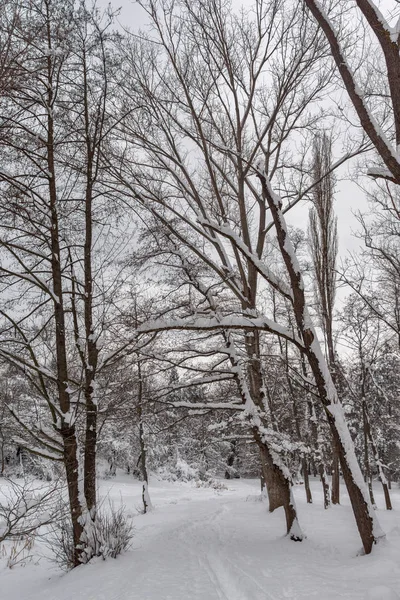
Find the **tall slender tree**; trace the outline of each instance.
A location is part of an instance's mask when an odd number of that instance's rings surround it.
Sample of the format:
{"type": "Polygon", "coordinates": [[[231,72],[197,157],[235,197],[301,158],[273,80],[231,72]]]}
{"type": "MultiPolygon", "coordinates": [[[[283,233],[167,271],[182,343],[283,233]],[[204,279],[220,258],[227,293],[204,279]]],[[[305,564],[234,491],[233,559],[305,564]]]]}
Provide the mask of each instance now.
{"type": "MultiPolygon", "coordinates": [[[[316,136],[313,149],[313,166],[312,171],[314,179],[317,182],[313,189],[313,206],[310,210],[309,217],[309,235],[316,291],[317,308],[325,341],[325,349],[329,366],[334,383],[338,384],[338,375],[336,371],[333,331],[333,313],[336,290],[336,262],[338,250],[337,219],[334,213],[334,177],[332,173],[332,141],[325,132],[324,133],[316,136]]],[[[333,444],[332,487],[332,504],[338,504],[340,500],[339,458],[337,448],[333,444]]],[[[319,468],[325,469],[322,463],[319,468]]]]}

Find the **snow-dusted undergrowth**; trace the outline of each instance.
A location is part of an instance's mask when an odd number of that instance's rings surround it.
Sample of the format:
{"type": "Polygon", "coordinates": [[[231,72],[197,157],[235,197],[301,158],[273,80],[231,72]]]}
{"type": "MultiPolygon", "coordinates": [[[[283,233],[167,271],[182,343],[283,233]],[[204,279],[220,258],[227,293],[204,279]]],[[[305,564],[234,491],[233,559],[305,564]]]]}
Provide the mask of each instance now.
{"type": "Polygon", "coordinates": [[[319,483],[312,481],[314,505],[306,505],[303,486],[296,486],[294,490],[302,526],[308,538],[303,543],[294,543],[282,536],[284,516],[281,510],[271,515],[267,511],[266,503],[252,501],[259,495],[259,482],[255,480],[234,480],[225,482],[228,489],[216,489],[186,484],[152,480],[150,488],[154,511],[146,515],[139,514],[141,499],[141,485],[130,477],[120,475],[115,479],[101,482],[101,492],[117,504],[122,501],[134,518],[135,532],[132,549],[117,559],[104,561],[98,559],[67,574],[62,574],[45,558],[46,548],[37,540],[32,551],[37,559],[25,566],[8,569],[4,558],[0,560],[0,597],[21,600],[133,600],[291,600],[310,599],[337,600],[400,599],[400,489],[392,490],[394,511],[383,511],[383,499],[377,486],[376,494],[380,520],[387,534],[387,540],[376,547],[370,556],[359,556],[360,543],[353,516],[343,489],[343,505],[324,511],[319,483]]]}

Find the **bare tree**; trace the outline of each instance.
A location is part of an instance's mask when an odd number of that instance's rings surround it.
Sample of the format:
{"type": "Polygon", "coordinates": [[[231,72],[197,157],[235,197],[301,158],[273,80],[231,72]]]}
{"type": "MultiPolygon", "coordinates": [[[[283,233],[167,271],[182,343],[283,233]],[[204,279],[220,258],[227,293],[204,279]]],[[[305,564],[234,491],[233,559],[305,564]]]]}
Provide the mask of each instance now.
{"type": "MultiPolygon", "coordinates": [[[[372,225],[367,223],[364,217],[360,216],[369,258],[373,257],[375,264],[384,278],[391,271],[387,284],[394,292],[389,310],[382,310],[381,292],[374,294],[369,286],[365,286],[366,276],[364,267],[360,267],[357,279],[347,276],[343,277],[363,299],[364,303],[387,325],[394,331],[398,332],[397,321],[398,290],[396,286],[398,245],[397,241],[393,242],[393,230],[398,226],[392,222],[399,219],[397,191],[391,184],[400,185],[400,162],[399,158],[400,136],[400,20],[392,26],[373,0],[356,0],[357,7],[364,20],[380,54],[379,79],[372,78],[373,84],[371,88],[370,77],[361,80],[349,65],[340,29],[335,29],[332,19],[339,14],[325,12],[321,3],[315,0],[305,0],[305,3],[322,29],[330,46],[332,55],[354,109],[359,119],[361,126],[370,139],[381,162],[379,166],[369,168],[368,173],[372,178],[385,180],[384,191],[378,195],[378,202],[383,210],[372,225]]],[[[367,438],[370,426],[365,406],[363,414],[365,429],[367,438]]],[[[388,505],[387,493],[384,494],[388,505]]],[[[339,9],[344,7],[339,2],[339,9]]]]}
{"type": "MultiPolygon", "coordinates": [[[[264,146],[269,157],[271,174],[280,175],[281,154],[289,160],[288,149],[283,150],[283,142],[297,128],[305,133],[315,118],[307,109],[328,82],[329,74],[322,74],[311,87],[308,79],[322,52],[314,49],[315,33],[304,28],[305,20],[294,10],[285,12],[287,7],[278,1],[273,3],[256,2],[253,22],[230,15],[219,3],[186,3],[183,8],[188,18],[181,33],[178,17],[172,22],[166,17],[174,8],[167,3],[150,2],[145,5],[168,62],[168,73],[161,77],[155,52],[160,48],[151,40],[146,44],[132,43],[129,77],[136,83],[125,90],[135,104],[146,106],[124,123],[124,134],[137,149],[136,165],[143,148],[157,172],[148,175],[141,165],[131,170],[127,161],[116,175],[124,183],[127,194],[136,193],[131,184],[140,183],[142,198],[158,199],[151,209],[166,227],[172,228],[166,209],[176,216],[187,214],[183,226],[192,228],[194,236],[200,235],[204,241],[189,240],[187,233],[175,230],[197,255],[208,264],[227,285],[236,298],[245,319],[255,317],[259,284],[258,266],[250,256],[241,255],[243,247],[253,248],[259,262],[263,254],[266,236],[267,208],[254,184],[251,164],[264,146]],[[184,203],[189,202],[190,210],[164,202],[156,188],[163,179],[184,194],[184,203]],[[207,221],[214,216],[222,223],[231,224],[243,239],[242,248],[228,236],[228,250],[225,246],[224,231],[218,231],[207,221]],[[274,92],[268,96],[264,73],[269,64],[282,75],[268,88],[274,92]],[[242,39],[243,55],[240,60],[235,51],[238,37],[242,39]],[[192,161],[201,161],[203,177],[193,171],[192,161]],[[182,145],[183,139],[194,147],[191,157],[182,145]],[[203,246],[205,241],[212,246],[216,261],[203,246]],[[249,214],[249,202],[256,203],[249,214]],[[280,52],[285,58],[278,66],[280,52]],[[230,200],[235,197],[236,209],[230,200]],[[218,117],[215,106],[221,108],[218,117]],[[259,97],[259,108],[254,104],[259,97]]],[[[265,397],[258,330],[244,334],[248,361],[250,393],[259,410],[263,411],[265,397]]],[[[277,466],[264,448],[263,465],[270,470],[270,489],[274,488],[275,499],[271,506],[287,506],[289,532],[294,518],[290,496],[290,477],[284,475],[274,476],[277,466]]],[[[258,443],[266,442],[262,434],[258,443]]]]}
{"type": "Polygon", "coordinates": [[[124,90],[132,105],[132,112],[122,129],[126,143],[123,159],[117,169],[110,160],[110,171],[116,179],[119,191],[153,214],[177,241],[212,270],[231,296],[231,310],[226,314],[193,315],[141,324],[140,333],[183,329],[244,331],[249,388],[253,402],[246,405],[246,415],[253,427],[257,441],[264,444],[266,459],[279,476],[279,483],[270,476],[269,487],[279,490],[278,505],[290,505],[293,509],[287,524],[293,538],[302,538],[291,526],[296,523],[290,492],[290,476],[270,453],[268,434],[259,415],[267,414],[260,345],[261,331],[286,339],[307,356],[321,402],[339,450],[342,468],[365,551],[370,552],[374,541],[381,535],[355,455],[340,403],[309,316],[302,274],[286,228],[283,212],[313,189],[300,163],[295,171],[288,168],[296,158],[289,153],[291,136],[307,135],[319,119],[312,109],[313,101],[320,97],[331,78],[321,63],[325,50],[318,33],[296,4],[281,2],[265,3],[260,0],[255,3],[252,15],[239,17],[217,2],[183,3],[177,16],[171,3],[151,1],[144,4],[153,26],[153,37],[146,42],[133,41],[126,78],[130,86],[124,90]],[[262,311],[258,296],[263,286],[271,286],[291,307],[294,326],[273,320],[262,311]],[[265,245],[268,231],[273,228],[281,255],[280,273],[268,264],[265,245]],[[272,191],[271,179],[280,190],[281,196],[272,191]]]}
{"type": "Polygon", "coordinates": [[[392,510],[387,478],[384,471],[383,461],[376,442],[373,423],[371,423],[371,387],[373,396],[375,391],[374,364],[380,351],[382,333],[380,321],[376,317],[371,310],[359,296],[351,293],[342,315],[343,327],[343,337],[354,352],[357,366],[355,383],[348,387],[361,412],[361,426],[363,442],[363,453],[364,475],[368,485],[371,503],[375,504],[372,482],[373,478],[373,463],[375,463],[379,479],[382,485],[387,510],[392,510]]]}
{"type": "MultiPolygon", "coordinates": [[[[333,311],[336,292],[336,261],[338,249],[337,228],[337,219],[334,213],[333,203],[334,181],[331,171],[332,161],[332,141],[324,132],[321,136],[317,136],[314,143],[313,170],[314,179],[317,183],[313,190],[313,206],[310,210],[309,217],[309,229],[311,252],[317,296],[317,307],[324,336],[327,358],[333,380],[336,384],[338,379],[337,375],[333,334],[333,311]]],[[[332,504],[338,504],[340,500],[339,492],[340,487],[338,450],[333,445],[332,492],[332,504]]],[[[325,479],[324,474],[325,466],[321,463],[320,468],[323,482],[325,479]]]]}
{"type": "MultiPolygon", "coordinates": [[[[321,27],[331,48],[331,53],[353,106],[358,116],[361,126],[370,139],[382,162],[381,166],[369,168],[369,173],[372,177],[385,179],[396,184],[400,184],[400,161],[398,155],[398,149],[400,145],[400,62],[399,47],[400,31],[399,22],[392,27],[372,0],[355,0],[359,11],[366,21],[373,39],[377,42],[384,62],[384,71],[378,80],[385,86],[385,94],[379,89],[369,90],[368,80],[359,80],[351,68],[348,61],[340,29],[336,31],[332,20],[333,16],[338,16],[335,10],[332,14],[325,12],[322,3],[317,0],[303,0],[305,4],[321,27]],[[377,96],[379,101],[373,113],[371,103],[377,96]],[[384,124],[378,120],[380,115],[385,115],[389,112],[384,124]]],[[[334,8],[343,9],[344,3],[338,3],[334,8]]]]}
{"type": "Polygon", "coordinates": [[[21,4],[21,20],[15,30],[16,48],[23,39],[28,49],[20,68],[23,74],[18,85],[1,104],[1,119],[4,135],[1,145],[2,161],[0,181],[2,199],[0,244],[3,258],[1,269],[2,304],[1,311],[2,357],[20,369],[49,411],[46,426],[29,427],[15,414],[33,451],[64,461],[67,479],[74,539],[75,566],[85,559],[83,532],[87,514],[95,518],[96,482],[95,456],[97,435],[95,382],[99,369],[98,337],[105,331],[106,294],[115,291],[116,275],[107,276],[112,254],[118,245],[107,236],[112,229],[112,223],[103,224],[105,201],[100,182],[100,150],[111,125],[106,100],[110,89],[108,75],[110,67],[106,50],[111,14],[104,19],[95,9],[88,11],[83,2],[76,9],[73,2],[62,3],[57,0],[21,4]],[[83,395],[85,411],[84,469],[82,474],[79,461],[77,419],[81,413],[83,395]],[[80,494],[79,480],[83,476],[84,494],[80,494]]]}

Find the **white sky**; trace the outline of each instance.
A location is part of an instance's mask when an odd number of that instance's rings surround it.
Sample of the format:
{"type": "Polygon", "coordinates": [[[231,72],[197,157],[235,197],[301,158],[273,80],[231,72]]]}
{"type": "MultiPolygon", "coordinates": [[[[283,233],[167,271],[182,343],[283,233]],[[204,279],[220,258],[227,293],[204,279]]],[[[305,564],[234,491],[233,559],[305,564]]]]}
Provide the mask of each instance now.
{"type": "MultiPolygon", "coordinates": [[[[337,183],[335,201],[335,208],[338,219],[339,249],[339,255],[342,260],[350,252],[356,252],[360,245],[360,241],[354,237],[353,233],[358,230],[358,224],[353,213],[359,210],[367,210],[367,202],[365,196],[358,186],[348,178],[337,183]]],[[[145,12],[135,0],[117,0],[111,4],[120,8],[120,14],[118,20],[122,28],[127,28],[133,31],[144,27],[148,21],[145,12]]],[[[307,229],[309,204],[302,203],[295,208],[288,219],[289,223],[307,229]]],[[[387,19],[390,15],[393,19],[398,17],[400,13],[400,6],[393,0],[377,0],[376,3],[387,19]]],[[[340,176],[345,177],[352,163],[342,169],[340,176]]],[[[108,6],[108,0],[99,0],[100,6],[108,6]]],[[[234,4],[245,5],[247,1],[233,0],[234,4]]]]}

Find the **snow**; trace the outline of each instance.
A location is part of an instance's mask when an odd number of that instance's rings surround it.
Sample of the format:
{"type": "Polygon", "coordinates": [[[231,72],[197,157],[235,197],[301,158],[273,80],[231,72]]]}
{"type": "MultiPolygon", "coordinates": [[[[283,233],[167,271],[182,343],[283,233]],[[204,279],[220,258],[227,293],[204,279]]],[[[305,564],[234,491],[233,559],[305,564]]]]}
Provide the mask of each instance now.
{"type": "MultiPolygon", "coordinates": [[[[266,502],[257,501],[260,497],[259,480],[242,480],[224,481],[228,489],[216,490],[191,484],[173,483],[151,479],[149,488],[155,511],[140,515],[142,483],[124,475],[119,475],[112,481],[100,481],[101,493],[117,504],[122,500],[130,514],[134,515],[135,533],[132,550],[117,559],[96,560],[67,574],[61,574],[45,558],[11,570],[6,568],[4,558],[0,562],[0,579],[1,597],[22,600],[131,600],[302,600],[314,598],[318,600],[390,600],[399,598],[400,564],[400,489],[392,490],[394,511],[383,511],[384,501],[378,486],[375,491],[381,519],[388,533],[387,540],[375,547],[370,556],[359,556],[361,545],[352,513],[345,492],[342,488],[343,505],[324,510],[319,481],[312,480],[313,505],[306,505],[303,485],[295,486],[294,493],[302,524],[308,538],[297,544],[283,535],[284,517],[282,508],[269,515],[266,502]]],[[[37,541],[33,550],[39,554],[41,544],[37,541]]]]}
{"type": "Polygon", "coordinates": [[[285,327],[266,317],[251,318],[242,316],[233,315],[228,317],[215,318],[197,317],[191,317],[167,320],[161,319],[149,320],[138,327],[137,331],[139,334],[160,331],[165,331],[174,329],[197,330],[230,329],[258,329],[267,331],[294,342],[298,346],[302,347],[302,340],[290,329],[285,327]]]}
{"type": "Polygon", "coordinates": [[[397,593],[386,586],[381,585],[379,586],[375,586],[369,591],[367,596],[368,600],[398,600],[400,597],[397,593]]]}

